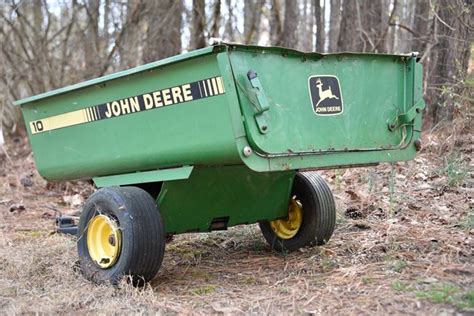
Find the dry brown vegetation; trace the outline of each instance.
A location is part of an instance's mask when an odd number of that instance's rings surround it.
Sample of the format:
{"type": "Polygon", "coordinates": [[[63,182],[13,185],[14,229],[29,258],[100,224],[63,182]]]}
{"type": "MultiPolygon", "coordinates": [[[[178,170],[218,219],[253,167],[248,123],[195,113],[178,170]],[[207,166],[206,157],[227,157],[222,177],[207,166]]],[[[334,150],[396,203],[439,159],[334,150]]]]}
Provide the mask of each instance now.
{"type": "Polygon", "coordinates": [[[0,131],[22,133],[19,109],[11,107],[14,100],[179,53],[183,50],[204,47],[209,37],[221,37],[233,42],[283,45],[307,51],[420,52],[425,74],[426,121],[451,123],[423,131],[424,148],[414,161],[380,165],[376,167],[322,172],[335,194],[338,214],[336,231],[327,245],[284,255],[270,251],[256,225],[235,227],[225,232],[179,235],[169,242],[162,268],[154,280],[143,289],[132,288],[125,280],[117,287],[94,285],[84,279],[76,265],[77,257],[74,237],[55,234],[54,218],[60,214],[76,215],[81,205],[94,189],[90,183],[82,182],[56,184],[48,183],[38,175],[26,137],[8,135],[7,144],[0,148],[0,314],[85,312],[124,313],[132,312],[258,314],[304,313],[327,314],[474,314],[474,213],[473,209],[472,112],[473,91],[472,64],[468,68],[469,44],[472,51],[472,1],[454,0],[324,1],[300,0],[299,10],[292,0],[205,1],[201,0],[185,1],[27,1],[7,0],[0,16],[0,42],[4,44],[0,53],[4,61],[0,70],[0,131]],[[237,19],[244,20],[243,31],[236,27],[237,19]],[[180,36],[192,28],[191,38],[180,36]]]}
{"type": "Polygon", "coordinates": [[[254,313],[379,314],[472,314],[474,310],[474,284],[473,235],[474,231],[472,153],[472,128],[469,119],[437,129],[423,136],[424,148],[414,161],[368,168],[328,171],[323,173],[333,190],[337,202],[338,216],[337,227],[333,237],[327,245],[283,255],[271,251],[264,241],[256,225],[236,227],[224,232],[176,236],[167,246],[166,256],[161,270],[153,281],[143,289],[133,288],[124,281],[118,287],[94,285],[84,279],[76,266],[77,257],[74,238],[53,233],[55,213],[74,214],[78,206],[94,189],[87,183],[49,184],[35,172],[34,163],[25,138],[7,142],[6,154],[1,155],[0,186],[0,307],[1,313],[44,312],[150,312],[159,311],[169,313],[254,313]]]}

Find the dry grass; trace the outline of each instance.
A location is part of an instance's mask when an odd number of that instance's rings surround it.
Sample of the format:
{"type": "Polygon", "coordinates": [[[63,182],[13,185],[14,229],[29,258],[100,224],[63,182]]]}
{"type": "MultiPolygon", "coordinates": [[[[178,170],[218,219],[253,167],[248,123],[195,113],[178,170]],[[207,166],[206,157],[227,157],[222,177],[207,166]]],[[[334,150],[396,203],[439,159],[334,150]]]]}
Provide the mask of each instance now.
{"type": "Polygon", "coordinates": [[[324,173],[334,192],[338,208],[338,223],[333,238],[326,246],[306,249],[286,255],[276,254],[266,245],[256,225],[236,227],[222,233],[178,235],[168,245],[163,266],[153,281],[143,289],[132,288],[124,280],[119,287],[99,286],[85,281],[75,266],[77,255],[73,238],[52,233],[55,210],[70,214],[76,211],[73,198],[87,197],[92,190],[88,183],[49,185],[34,172],[33,162],[22,139],[19,143],[9,143],[9,158],[3,156],[0,180],[0,308],[3,313],[43,312],[48,313],[77,312],[100,312],[233,313],[273,314],[278,313],[355,314],[439,314],[472,313],[474,276],[473,253],[473,204],[472,143],[469,132],[465,138],[456,140],[463,150],[454,153],[463,167],[467,167],[466,173],[455,186],[448,186],[450,176],[446,169],[444,135],[428,135],[424,140],[428,148],[411,162],[380,166],[375,168],[332,171],[324,173]],[[24,187],[21,183],[25,176],[30,178],[32,186],[24,187]],[[20,203],[25,209],[14,209],[20,203]]]}

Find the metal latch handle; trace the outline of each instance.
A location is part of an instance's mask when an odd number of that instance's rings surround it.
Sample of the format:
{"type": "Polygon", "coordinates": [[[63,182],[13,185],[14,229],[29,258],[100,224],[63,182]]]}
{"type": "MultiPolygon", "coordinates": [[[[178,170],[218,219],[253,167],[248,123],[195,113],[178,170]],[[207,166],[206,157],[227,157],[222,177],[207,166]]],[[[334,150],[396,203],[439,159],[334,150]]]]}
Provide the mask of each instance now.
{"type": "Polygon", "coordinates": [[[249,70],[247,73],[247,77],[249,80],[256,98],[256,102],[253,103],[255,107],[256,111],[254,115],[256,122],[260,132],[264,134],[268,131],[268,124],[266,118],[262,114],[269,110],[270,106],[269,102],[266,96],[262,85],[258,77],[257,73],[253,70],[249,70]]]}
{"type": "Polygon", "coordinates": [[[425,107],[425,103],[423,99],[420,99],[419,101],[406,112],[398,115],[394,121],[389,123],[388,127],[390,131],[394,131],[397,127],[411,123],[415,119],[417,114],[421,112],[425,107]]]}
{"type": "Polygon", "coordinates": [[[256,72],[252,70],[248,70],[247,76],[250,82],[252,87],[256,89],[255,94],[258,101],[256,105],[257,110],[256,114],[260,114],[268,110],[269,110],[269,103],[267,99],[260,81],[256,72]]]}

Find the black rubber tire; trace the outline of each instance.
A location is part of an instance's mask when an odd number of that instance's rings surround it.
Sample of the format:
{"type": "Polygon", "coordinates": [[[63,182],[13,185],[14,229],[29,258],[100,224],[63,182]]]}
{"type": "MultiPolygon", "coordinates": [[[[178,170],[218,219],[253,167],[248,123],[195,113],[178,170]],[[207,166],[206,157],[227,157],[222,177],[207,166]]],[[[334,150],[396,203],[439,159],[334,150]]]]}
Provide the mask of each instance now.
{"type": "Polygon", "coordinates": [[[86,278],[96,283],[108,283],[117,284],[125,275],[129,276],[133,285],[140,286],[154,277],[160,268],[163,259],[165,247],[165,235],[162,218],[152,197],[144,190],[134,187],[109,187],[100,189],[96,192],[86,201],[79,221],[77,245],[80,267],[86,278]],[[114,265],[105,269],[101,268],[90,257],[87,245],[87,231],[90,220],[97,214],[107,215],[115,219],[120,228],[122,239],[120,255],[114,265]]]}
{"type": "Polygon", "coordinates": [[[292,192],[292,197],[295,196],[301,202],[303,211],[303,218],[301,226],[296,235],[290,239],[282,239],[277,236],[272,229],[269,221],[258,223],[264,237],[273,249],[282,252],[290,252],[306,246],[318,245],[322,245],[328,242],[332,235],[335,227],[336,211],[334,199],[330,189],[325,181],[316,172],[305,172],[303,173],[297,173],[294,180],[292,192]]]}

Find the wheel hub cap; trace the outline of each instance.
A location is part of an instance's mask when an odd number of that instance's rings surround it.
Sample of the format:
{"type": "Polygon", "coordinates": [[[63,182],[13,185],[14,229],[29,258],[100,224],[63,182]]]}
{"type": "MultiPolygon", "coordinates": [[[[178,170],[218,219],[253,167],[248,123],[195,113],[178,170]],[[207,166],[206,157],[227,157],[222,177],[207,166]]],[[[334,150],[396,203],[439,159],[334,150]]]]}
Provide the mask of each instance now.
{"type": "Polygon", "coordinates": [[[87,245],[90,256],[94,262],[104,269],[108,268],[114,265],[118,258],[120,253],[121,241],[121,234],[116,222],[106,215],[96,215],[89,223],[87,233],[87,245]]]}
{"type": "Polygon", "coordinates": [[[277,236],[282,239],[290,239],[294,237],[300,229],[302,222],[303,218],[303,214],[301,202],[294,197],[290,201],[288,211],[288,218],[286,219],[275,220],[270,222],[270,225],[272,229],[277,236]]]}

